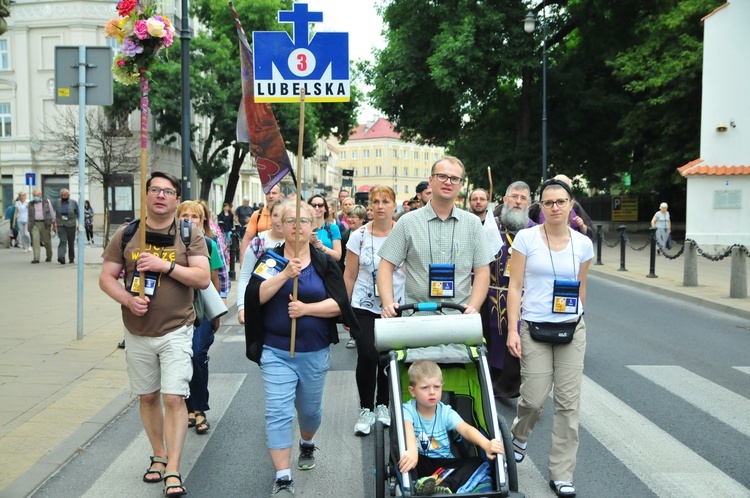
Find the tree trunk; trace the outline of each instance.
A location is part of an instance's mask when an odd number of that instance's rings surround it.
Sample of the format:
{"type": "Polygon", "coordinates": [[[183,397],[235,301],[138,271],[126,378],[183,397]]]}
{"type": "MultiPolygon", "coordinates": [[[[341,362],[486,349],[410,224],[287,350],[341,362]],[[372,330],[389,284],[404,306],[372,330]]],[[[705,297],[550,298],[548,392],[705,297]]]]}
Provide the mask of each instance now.
{"type": "Polygon", "coordinates": [[[109,190],[109,182],[105,180],[102,182],[103,192],[103,213],[104,217],[103,226],[103,235],[102,240],[103,248],[107,246],[109,242],[109,233],[110,229],[109,210],[108,196],[109,190]]]}
{"type": "Polygon", "coordinates": [[[206,201],[207,204],[209,200],[208,198],[213,179],[205,178],[201,178],[200,181],[201,188],[200,189],[199,199],[206,201]]]}

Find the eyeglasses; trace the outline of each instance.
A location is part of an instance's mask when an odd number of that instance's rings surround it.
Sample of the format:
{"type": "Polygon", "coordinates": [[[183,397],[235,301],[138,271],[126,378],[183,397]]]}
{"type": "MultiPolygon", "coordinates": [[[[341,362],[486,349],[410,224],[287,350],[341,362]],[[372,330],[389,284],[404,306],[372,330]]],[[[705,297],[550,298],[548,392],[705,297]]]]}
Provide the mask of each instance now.
{"type": "Polygon", "coordinates": [[[148,194],[155,196],[157,196],[162,192],[166,198],[175,198],[177,194],[176,190],[167,188],[162,188],[153,186],[148,188],[148,194]]]}
{"type": "Polygon", "coordinates": [[[432,175],[434,177],[441,183],[445,183],[449,181],[451,185],[457,185],[463,183],[464,179],[460,177],[455,176],[451,176],[441,173],[437,173],[432,175]]]}
{"type": "Polygon", "coordinates": [[[326,205],[323,203],[311,203],[310,205],[315,208],[318,208],[323,207],[326,205]]]}
{"type": "MultiPolygon", "coordinates": [[[[282,220],[285,225],[289,226],[293,226],[297,223],[297,218],[293,217],[287,217],[282,220]]],[[[305,217],[301,217],[300,219],[299,217],[299,222],[300,226],[307,226],[311,225],[313,219],[305,217]]]]}
{"type": "Polygon", "coordinates": [[[552,209],[553,205],[557,205],[560,209],[566,206],[570,200],[571,199],[559,199],[557,200],[552,200],[540,201],[540,203],[543,207],[547,209],[552,209]]]}
{"type": "Polygon", "coordinates": [[[512,194],[507,197],[513,200],[513,201],[517,201],[524,202],[528,201],[530,199],[526,196],[517,194],[512,194]]]}

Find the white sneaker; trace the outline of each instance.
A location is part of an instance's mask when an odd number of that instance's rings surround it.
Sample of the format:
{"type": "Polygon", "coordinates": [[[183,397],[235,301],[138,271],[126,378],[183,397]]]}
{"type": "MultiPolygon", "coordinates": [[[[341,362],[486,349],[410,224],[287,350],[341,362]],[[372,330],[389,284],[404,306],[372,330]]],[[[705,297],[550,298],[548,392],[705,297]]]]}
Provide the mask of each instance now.
{"type": "Polygon", "coordinates": [[[362,436],[369,435],[371,428],[374,424],[376,419],[374,414],[368,409],[362,408],[359,413],[358,420],[355,426],[355,435],[362,436]]]}
{"type": "Polygon", "coordinates": [[[388,407],[382,404],[376,405],[375,415],[378,421],[382,422],[384,426],[390,427],[390,415],[388,407]]]}
{"type": "Polygon", "coordinates": [[[346,346],[347,349],[352,349],[356,348],[356,343],[355,339],[351,338],[350,338],[347,343],[346,346]]]}

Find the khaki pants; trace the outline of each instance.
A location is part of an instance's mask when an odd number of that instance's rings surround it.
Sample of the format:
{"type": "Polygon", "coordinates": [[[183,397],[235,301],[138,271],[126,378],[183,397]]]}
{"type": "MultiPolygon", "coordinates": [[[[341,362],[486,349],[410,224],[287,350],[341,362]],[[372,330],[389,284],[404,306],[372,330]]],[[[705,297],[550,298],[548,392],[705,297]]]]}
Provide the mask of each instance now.
{"type": "Polygon", "coordinates": [[[37,261],[40,260],[40,242],[44,244],[46,252],[46,260],[51,260],[52,256],[51,235],[50,228],[45,226],[44,222],[35,222],[31,232],[32,237],[33,259],[37,261]]]}
{"type": "Polygon", "coordinates": [[[550,480],[572,481],[579,441],[579,422],[581,385],[586,342],[586,327],[582,318],[570,344],[553,344],[534,341],[529,334],[527,322],[522,321],[520,333],[522,350],[521,367],[521,384],[517,412],[511,431],[514,437],[521,443],[528,441],[550,393],[554,385],[553,399],[554,403],[550,453],[548,463],[550,480]]]}

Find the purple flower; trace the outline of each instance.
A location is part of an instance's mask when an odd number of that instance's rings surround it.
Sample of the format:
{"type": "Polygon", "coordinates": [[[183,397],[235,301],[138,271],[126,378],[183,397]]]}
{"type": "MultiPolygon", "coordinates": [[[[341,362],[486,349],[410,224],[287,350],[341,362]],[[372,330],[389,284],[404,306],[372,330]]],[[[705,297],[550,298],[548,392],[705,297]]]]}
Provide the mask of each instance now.
{"type": "Polygon", "coordinates": [[[121,52],[127,56],[132,57],[143,52],[144,49],[137,40],[131,37],[129,37],[124,39],[121,48],[121,52]]]}
{"type": "Polygon", "coordinates": [[[134,29],[134,33],[139,39],[143,40],[147,38],[148,34],[148,28],[146,20],[138,20],[135,24],[134,29]]]}

